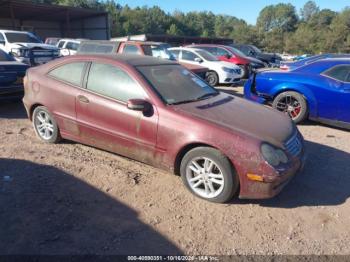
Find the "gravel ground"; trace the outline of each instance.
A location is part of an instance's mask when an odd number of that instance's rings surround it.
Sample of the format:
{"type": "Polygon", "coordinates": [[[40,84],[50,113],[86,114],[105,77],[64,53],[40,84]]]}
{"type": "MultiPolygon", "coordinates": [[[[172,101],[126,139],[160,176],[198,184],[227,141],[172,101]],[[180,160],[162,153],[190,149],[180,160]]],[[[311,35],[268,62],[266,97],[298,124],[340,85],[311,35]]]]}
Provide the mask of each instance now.
{"type": "MultiPolygon", "coordinates": [[[[20,103],[0,104],[0,254],[189,254],[193,255],[248,254],[350,254],[350,200],[350,132],[309,122],[299,127],[306,140],[308,159],[304,170],[275,199],[260,201],[235,200],[227,204],[213,204],[194,197],[183,186],[180,178],[143,164],[87,146],[66,141],[57,145],[44,144],[36,138],[30,122],[25,117],[24,109],[20,103]]],[[[240,95],[241,88],[224,87],[225,91],[240,95]]]]}

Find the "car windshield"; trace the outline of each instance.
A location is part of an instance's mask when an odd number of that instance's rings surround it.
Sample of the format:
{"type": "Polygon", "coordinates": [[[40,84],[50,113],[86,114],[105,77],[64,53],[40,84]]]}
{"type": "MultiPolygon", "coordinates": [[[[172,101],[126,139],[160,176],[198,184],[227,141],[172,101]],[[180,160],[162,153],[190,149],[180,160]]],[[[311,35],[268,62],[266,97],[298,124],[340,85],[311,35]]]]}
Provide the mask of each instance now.
{"type": "Polygon", "coordinates": [[[0,61],[15,61],[15,59],[13,57],[2,50],[0,48],[0,61]]]}
{"type": "Polygon", "coordinates": [[[180,65],[160,65],[156,66],[142,66],[136,67],[146,79],[147,79],[164,102],[169,105],[174,104],[188,103],[205,99],[218,94],[219,92],[209,85],[203,80],[196,76],[180,65]]]}
{"type": "Polygon", "coordinates": [[[246,55],[241,51],[236,48],[235,48],[231,46],[227,46],[227,49],[231,51],[232,53],[242,57],[246,57],[246,55]]]}
{"type": "Polygon", "coordinates": [[[7,40],[10,43],[15,43],[19,42],[26,43],[42,43],[38,38],[31,34],[27,33],[22,33],[8,32],[10,33],[5,33],[7,40]]]}
{"type": "Polygon", "coordinates": [[[220,61],[219,59],[207,51],[203,50],[196,50],[196,53],[204,58],[205,60],[210,61],[220,61]]]}

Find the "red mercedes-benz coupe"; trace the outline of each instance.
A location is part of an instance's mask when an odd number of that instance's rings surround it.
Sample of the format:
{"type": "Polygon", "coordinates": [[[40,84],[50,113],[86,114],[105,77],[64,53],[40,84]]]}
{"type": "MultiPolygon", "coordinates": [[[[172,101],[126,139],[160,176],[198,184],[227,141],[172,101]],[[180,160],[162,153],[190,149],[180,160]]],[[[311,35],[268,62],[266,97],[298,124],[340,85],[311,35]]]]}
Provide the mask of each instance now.
{"type": "Polygon", "coordinates": [[[265,107],[216,90],[194,74],[175,62],[150,57],[115,55],[81,55],[62,58],[28,70],[25,79],[25,95],[23,99],[29,118],[32,122],[37,136],[45,142],[55,143],[64,138],[90,145],[150,164],[157,167],[169,170],[180,175],[188,189],[197,196],[213,202],[225,202],[231,199],[236,192],[241,198],[268,198],[276,195],[303,165],[303,139],[292,121],[284,114],[265,107]]]}

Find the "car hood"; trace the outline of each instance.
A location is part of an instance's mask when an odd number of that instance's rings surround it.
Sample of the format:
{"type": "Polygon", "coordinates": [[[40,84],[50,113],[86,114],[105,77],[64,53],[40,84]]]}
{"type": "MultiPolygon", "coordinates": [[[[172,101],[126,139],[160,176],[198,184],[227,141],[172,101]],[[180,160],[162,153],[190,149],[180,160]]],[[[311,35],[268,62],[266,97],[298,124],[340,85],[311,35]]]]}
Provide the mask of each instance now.
{"type": "Polygon", "coordinates": [[[245,60],[246,58],[249,62],[250,63],[263,64],[261,65],[265,64],[260,60],[252,57],[245,57],[245,60]]]}
{"type": "Polygon", "coordinates": [[[58,48],[54,46],[46,44],[40,43],[25,43],[19,42],[17,43],[12,43],[12,48],[19,48],[23,47],[31,49],[35,48],[39,48],[53,50],[58,50],[58,48]]]}
{"type": "Polygon", "coordinates": [[[290,118],[284,114],[267,107],[251,102],[247,100],[229,95],[221,92],[219,95],[209,99],[196,102],[176,105],[174,109],[183,113],[212,123],[229,130],[253,137],[259,140],[268,142],[278,147],[282,147],[284,142],[290,137],[294,130],[294,126],[290,118]]]}

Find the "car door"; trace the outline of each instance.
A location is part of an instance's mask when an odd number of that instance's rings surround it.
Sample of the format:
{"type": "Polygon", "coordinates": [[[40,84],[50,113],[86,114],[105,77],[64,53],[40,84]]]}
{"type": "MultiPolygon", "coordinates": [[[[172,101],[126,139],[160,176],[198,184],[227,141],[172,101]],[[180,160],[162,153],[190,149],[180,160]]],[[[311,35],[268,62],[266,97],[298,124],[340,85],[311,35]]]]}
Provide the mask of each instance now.
{"type": "Polygon", "coordinates": [[[335,65],[321,74],[326,80],[324,88],[327,92],[324,92],[323,96],[319,100],[319,113],[321,117],[325,116],[325,118],[328,118],[343,122],[350,122],[350,65],[335,65]]]}
{"type": "Polygon", "coordinates": [[[83,79],[87,64],[85,61],[76,61],[59,65],[48,72],[46,79],[42,83],[45,88],[41,88],[42,92],[47,92],[45,96],[47,100],[47,105],[50,111],[54,114],[60,128],[60,132],[71,137],[75,140],[79,138],[79,131],[76,119],[76,97],[79,93],[83,85],[83,79]]]}
{"type": "Polygon", "coordinates": [[[144,99],[148,100],[146,93],[140,83],[131,76],[126,69],[112,64],[104,63],[92,62],[86,80],[86,86],[76,98],[76,108],[81,140],[85,143],[135,159],[148,163],[153,163],[156,143],[158,118],[157,111],[155,107],[151,115],[146,115],[142,112],[128,109],[127,104],[128,99],[144,99]]]}
{"type": "Polygon", "coordinates": [[[217,56],[221,61],[232,62],[232,58],[234,55],[230,53],[226,50],[223,48],[219,48],[218,46],[217,51],[217,56]]]}

